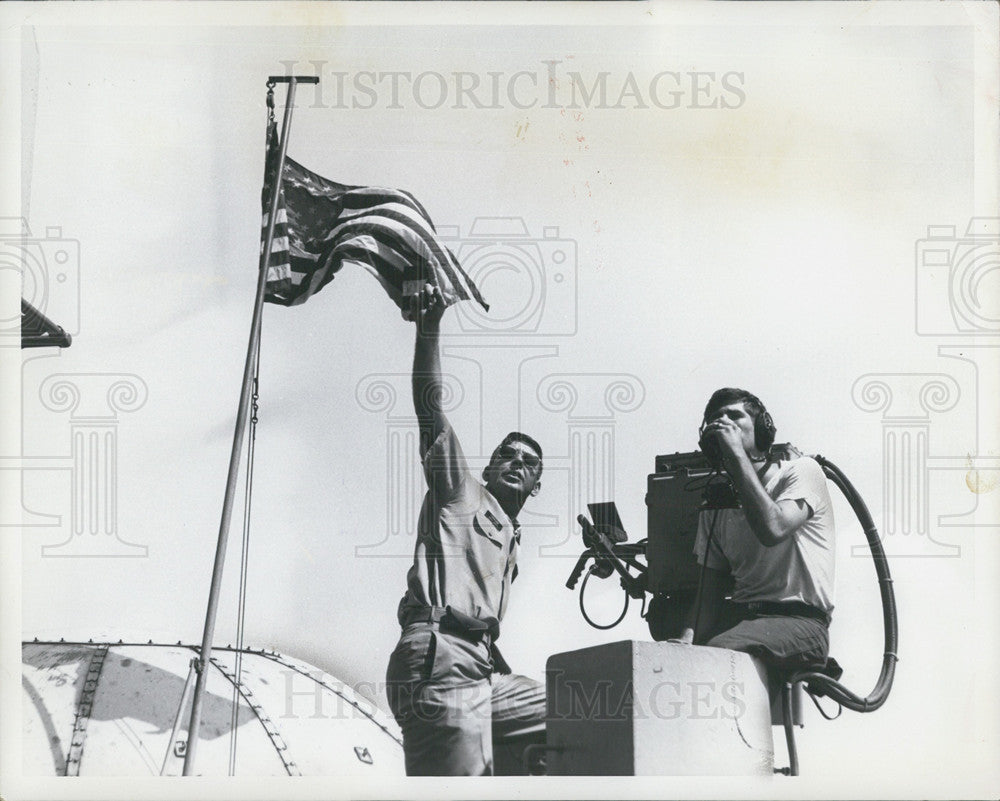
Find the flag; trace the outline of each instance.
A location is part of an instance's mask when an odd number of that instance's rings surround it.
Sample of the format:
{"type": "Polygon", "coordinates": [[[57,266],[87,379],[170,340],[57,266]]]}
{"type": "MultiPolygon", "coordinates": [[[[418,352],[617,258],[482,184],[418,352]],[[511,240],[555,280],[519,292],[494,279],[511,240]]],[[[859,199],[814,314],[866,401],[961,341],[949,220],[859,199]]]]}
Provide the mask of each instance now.
{"type": "MultiPolygon", "coordinates": [[[[286,156],[267,276],[265,301],[288,306],[301,304],[329,283],[344,264],[355,263],[367,269],[381,284],[399,308],[404,309],[404,281],[421,281],[437,286],[446,305],[473,298],[488,310],[488,305],[449,249],[441,242],[426,211],[412,195],[402,190],[342,185],[314,173],[286,156]]],[[[278,139],[274,124],[268,130],[268,153],[262,197],[263,213],[261,255],[263,259],[270,204],[270,176],[274,173],[278,158],[278,139]]]]}

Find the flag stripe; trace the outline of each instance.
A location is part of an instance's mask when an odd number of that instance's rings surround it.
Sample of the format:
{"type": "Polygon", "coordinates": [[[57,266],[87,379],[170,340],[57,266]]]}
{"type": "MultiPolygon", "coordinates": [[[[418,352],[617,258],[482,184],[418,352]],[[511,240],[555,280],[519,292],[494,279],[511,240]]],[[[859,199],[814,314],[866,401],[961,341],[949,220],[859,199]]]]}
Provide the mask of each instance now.
{"type": "MultiPolygon", "coordinates": [[[[391,239],[399,236],[416,258],[438,265],[444,273],[458,298],[465,299],[474,298],[482,302],[477,290],[458,265],[453,255],[435,236],[422,227],[408,227],[413,224],[409,215],[394,208],[380,207],[376,214],[369,215],[364,218],[365,226],[371,226],[370,230],[366,227],[364,231],[378,238],[383,238],[382,229],[389,230],[391,239]]],[[[331,232],[331,238],[344,235],[353,229],[353,225],[360,225],[361,221],[352,221],[331,232]]]]}
{"type": "MultiPolygon", "coordinates": [[[[268,269],[267,301],[285,305],[298,305],[329,283],[345,263],[359,264],[377,278],[396,305],[403,308],[403,281],[420,278],[438,287],[447,304],[472,298],[489,308],[474,284],[451,252],[440,240],[426,211],[413,195],[402,190],[341,185],[314,173],[287,157],[282,177],[268,269]]],[[[263,194],[262,257],[268,220],[269,184],[277,159],[277,139],[273,125],[269,131],[268,160],[263,194]]]]}

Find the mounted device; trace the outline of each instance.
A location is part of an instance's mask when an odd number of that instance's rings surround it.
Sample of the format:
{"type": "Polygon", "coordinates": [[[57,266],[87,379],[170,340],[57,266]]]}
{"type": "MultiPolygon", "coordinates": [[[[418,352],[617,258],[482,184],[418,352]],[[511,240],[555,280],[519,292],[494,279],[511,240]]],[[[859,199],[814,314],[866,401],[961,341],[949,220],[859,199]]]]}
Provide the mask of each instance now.
{"type": "MultiPolygon", "coordinates": [[[[580,589],[580,608],[585,619],[594,627],[608,630],[624,620],[631,598],[643,600],[643,615],[655,641],[678,637],[684,625],[686,613],[699,592],[701,569],[694,552],[699,513],[705,509],[740,508],[739,498],[708,441],[701,438],[709,453],[702,451],[656,456],[654,472],[648,476],[646,502],[648,513],[647,538],[631,544],[624,535],[616,539],[607,536],[616,527],[594,512],[614,504],[590,504],[593,523],[581,514],[578,518],[586,547],[566,584],[573,589],[590,559],[594,561],[580,589]],[[610,625],[598,625],[588,616],[583,602],[586,582],[592,574],[604,579],[617,572],[626,595],[622,614],[610,625]],[[647,607],[646,592],[652,596],[647,607]]],[[[897,659],[898,625],[895,600],[887,559],[872,517],[859,493],[838,467],[820,455],[813,457],[850,505],[864,531],[874,564],[882,602],[884,641],[882,668],[873,690],[866,696],[858,695],[838,681],[840,670],[825,671],[823,665],[782,676],[784,722],[791,766],[784,772],[797,776],[798,766],[791,720],[791,687],[801,684],[814,701],[825,695],[841,706],[859,712],[872,712],[883,705],[891,689],[897,659]]],[[[785,460],[802,456],[801,452],[788,443],[773,445],[774,425],[769,418],[756,426],[758,445],[773,458],[785,460]]],[[[616,530],[625,535],[619,521],[616,530]]]]}

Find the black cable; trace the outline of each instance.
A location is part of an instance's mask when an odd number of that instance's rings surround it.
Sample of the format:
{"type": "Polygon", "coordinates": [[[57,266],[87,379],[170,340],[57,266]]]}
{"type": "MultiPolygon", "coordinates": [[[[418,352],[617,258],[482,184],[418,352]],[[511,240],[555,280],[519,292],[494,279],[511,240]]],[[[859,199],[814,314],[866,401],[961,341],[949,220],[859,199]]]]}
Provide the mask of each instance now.
{"type": "Polygon", "coordinates": [[[843,706],[858,712],[871,712],[882,706],[887,698],[892,686],[897,657],[898,637],[898,624],[894,594],[886,555],[870,513],[860,495],[840,469],[818,454],[815,458],[829,479],[838,487],[848,501],[862,526],[870,547],[879,584],[883,610],[884,638],[884,652],[881,672],[869,696],[861,697],[831,677],[817,671],[806,671],[794,674],[791,680],[805,682],[807,691],[813,698],[827,696],[843,706]]]}
{"type": "Polygon", "coordinates": [[[838,710],[836,714],[831,716],[825,712],[816,695],[809,693],[810,700],[812,701],[819,712],[826,720],[833,721],[840,717],[844,707],[838,703],[838,710]]]}
{"type": "Polygon", "coordinates": [[[697,588],[695,604],[696,609],[693,627],[692,643],[698,644],[698,630],[701,613],[703,586],[707,568],[708,557],[712,542],[713,534],[720,509],[712,509],[713,512],[706,541],[706,545],[697,588]]]}
{"type": "Polygon", "coordinates": [[[615,627],[623,620],[627,613],[629,606],[630,598],[627,592],[625,594],[625,602],[621,614],[613,623],[605,625],[599,624],[593,621],[586,612],[584,601],[585,588],[590,577],[598,567],[595,562],[588,571],[584,577],[581,585],[579,597],[579,605],[582,615],[587,623],[593,627],[602,630],[607,630],[615,627]]]}

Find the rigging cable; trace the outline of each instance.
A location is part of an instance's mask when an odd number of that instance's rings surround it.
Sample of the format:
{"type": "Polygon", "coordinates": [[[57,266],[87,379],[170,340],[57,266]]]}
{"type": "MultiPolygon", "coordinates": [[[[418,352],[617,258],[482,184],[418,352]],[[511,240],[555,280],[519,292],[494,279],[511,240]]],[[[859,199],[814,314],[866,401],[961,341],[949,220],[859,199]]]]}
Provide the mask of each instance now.
{"type": "Polygon", "coordinates": [[[256,429],[258,418],[260,355],[260,339],[258,338],[251,405],[250,426],[247,449],[247,471],[246,478],[238,602],[235,660],[234,671],[235,676],[231,722],[229,764],[229,776],[235,776],[235,770],[239,718],[238,717],[240,696],[239,690],[242,682],[242,661],[244,644],[246,613],[246,599],[251,509],[253,486],[256,429]]]}
{"type": "MultiPolygon", "coordinates": [[[[259,381],[262,333],[262,319],[257,338],[251,403],[250,432],[247,447],[247,472],[246,477],[239,588],[238,594],[237,617],[236,648],[234,656],[234,671],[235,679],[231,720],[230,752],[229,757],[229,776],[235,775],[240,687],[242,680],[242,658],[244,645],[247,579],[251,505],[252,497],[256,428],[258,420],[259,381]]],[[[275,125],[274,81],[268,80],[266,100],[268,141],[275,125]]]]}

